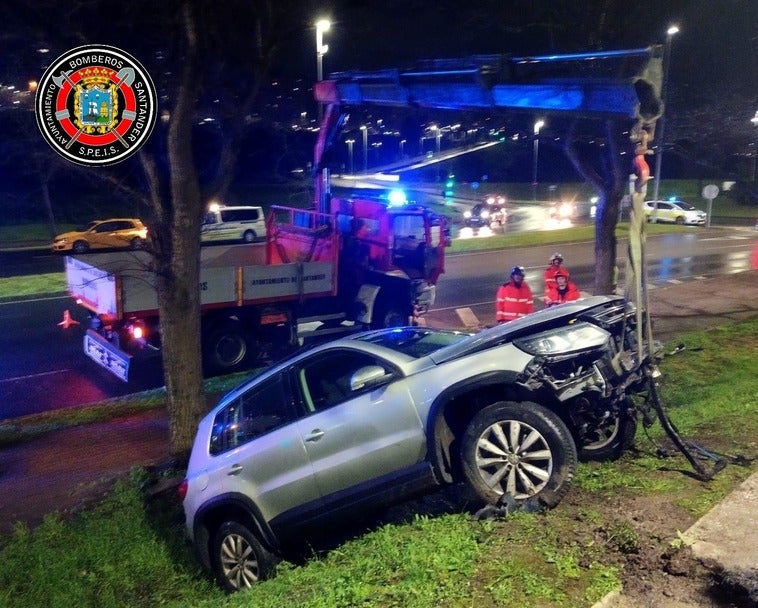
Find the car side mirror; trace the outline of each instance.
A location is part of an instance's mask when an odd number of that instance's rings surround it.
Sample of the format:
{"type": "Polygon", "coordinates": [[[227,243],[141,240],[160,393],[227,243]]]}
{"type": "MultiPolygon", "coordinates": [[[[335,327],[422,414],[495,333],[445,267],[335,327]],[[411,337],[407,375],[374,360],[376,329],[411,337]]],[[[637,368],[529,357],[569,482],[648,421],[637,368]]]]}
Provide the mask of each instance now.
{"type": "Polygon", "coordinates": [[[383,367],[376,365],[370,365],[357,369],[350,378],[350,391],[356,391],[368,388],[375,388],[387,383],[393,378],[393,374],[387,373],[383,367]]]}

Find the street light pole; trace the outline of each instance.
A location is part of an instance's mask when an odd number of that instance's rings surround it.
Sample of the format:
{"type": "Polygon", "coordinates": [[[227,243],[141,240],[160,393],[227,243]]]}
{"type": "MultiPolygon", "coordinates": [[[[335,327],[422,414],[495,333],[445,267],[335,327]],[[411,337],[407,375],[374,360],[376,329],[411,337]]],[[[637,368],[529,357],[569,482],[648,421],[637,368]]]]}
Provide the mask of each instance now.
{"type": "Polygon", "coordinates": [[[404,157],[404,145],[406,142],[406,140],[405,139],[401,139],[399,143],[400,154],[400,158],[403,159],[404,157]]]}
{"type": "Polygon", "coordinates": [[[669,74],[672,40],[673,36],[679,32],[678,26],[674,25],[668,28],[664,49],[663,66],[664,70],[661,88],[661,101],[664,105],[664,113],[657,122],[655,139],[659,142],[656,147],[656,154],[655,177],[653,199],[655,201],[659,200],[659,189],[661,178],[661,171],[664,140],[664,130],[666,110],[665,103],[669,74]]]}
{"type": "MultiPolygon", "coordinates": [[[[755,181],[756,177],[756,156],[758,153],[758,146],[756,143],[756,139],[754,136],[753,141],[753,149],[751,155],[751,181],[755,181]]],[[[751,122],[754,127],[758,127],[758,111],[756,111],[755,116],[751,118],[751,122]]]]}
{"type": "Polygon", "coordinates": [[[346,139],[346,143],[348,147],[349,157],[349,170],[351,175],[354,174],[353,161],[353,145],[355,141],[354,139],[346,139]]]}
{"type": "Polygon", "coordinates": [[[366,125],[361,125],[360,128],[363,134],[363,169],[364,173],[367,172],[368,160],[368,134],[366,125]]]}
{"type": "MultiPolygon", "coordinates": [[[[328,45],[323,45],[323,33],[329,31],[331,24],[329,20],[322,19],[316,22],[316,45],[317,67],[317,81],[319,82],[323,80],[323,56],[328,52],[328,45]]],[[[323,108],[320,102],[318,104],[318,113],[319,125],[323,117],[323,108]]]]}
{"type": "Polygon", "coordinates": [[[534,123],[533,155],[533,180],[532,178],[533,201],[537,201],[538,169],[539,139],[539,133],[541,129],[545,124],[544,120],[539,120],[534,123]]]}

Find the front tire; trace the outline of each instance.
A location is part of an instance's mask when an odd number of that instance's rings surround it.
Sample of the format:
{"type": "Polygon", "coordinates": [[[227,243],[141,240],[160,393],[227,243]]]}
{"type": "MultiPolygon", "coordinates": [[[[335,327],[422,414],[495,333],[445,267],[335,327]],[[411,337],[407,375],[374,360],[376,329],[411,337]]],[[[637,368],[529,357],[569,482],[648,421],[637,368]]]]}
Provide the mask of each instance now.
{"type": "Polygon", "coordinates": [[[276,562],[274,555],[268,551],[250,530],[240,523],[231,521],[223,524],[216,533],[213,540],[212,557],[213,570],[217,581],[227,592],[235,592],[252,586],[257,583],[270,577],[273,573],[276,562]]]}
{"type": "Polygon", "coordinates": [[[583,461],[605,461],[618,459],[624,451],[628,449],[633,443],[637,428],[636,419],[628,413],[618,413],[606,421],[597,423],[593,428],[582,440],[578,440],[581,444],[579,450],[579,458],[583,461]]]}
{"type": "Polygon", "coordinates": [[[138,237],[134,237],[130,242],[130,249],[133,250],[139,250],[144,249],[145,245],[145,241],[138,237]]]}
{"type": "Polygon", "coordinates": [[[248,230],[244,232],[243,237],[242,239],[244,243],[249,244],[255,242],[255,241],[257,237],[255,232],[251,230],[248,230]]]}
{"type": "Polygon", "coordinates": [[[409,325],[409,313],[403,309],[400,305],[384,302],[377,305],[372,316],[371,329],[379,329],[395,327],[403,327],[409,325]]]}
{"type": "Polygon", "coordinates": [[[487,503],[497,504],[507,495],[528,510],[555,507],[568,490],[577,466],[577,450],[571,434],[563,421],[553,412],[533,402],[502,402],[493,404],[476,413],[463,434],[461,453],[464,476],[476,494],[487,503]]]}
{"type": "Polygon", "coordinates": [[[73,252],[77,254],[83,254],[89,252],[89,246],[88,242],[83,240],[79,240],[74,243],[72,247],[73,252]]]}

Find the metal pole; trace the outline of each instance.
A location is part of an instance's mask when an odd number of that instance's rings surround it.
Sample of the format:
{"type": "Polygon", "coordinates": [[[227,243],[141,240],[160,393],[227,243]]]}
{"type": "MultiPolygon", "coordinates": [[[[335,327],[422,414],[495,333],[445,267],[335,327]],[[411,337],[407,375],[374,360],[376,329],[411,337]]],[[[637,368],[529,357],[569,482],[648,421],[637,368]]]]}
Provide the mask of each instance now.
{"type": "Polygon", "coordinates": [[[537,180],[538,154],[538,150],[539,144],[538,135],[535,134],[533,145],[533,167],[532,192],[533,196],[532,197],[533,201],[537,201],[537,180]]]}
{"type": "MultiPolygon", "coordinates": [[[[329,21],[323,19],[316,22],[316,45],[317,67],[317,81],[319,82],[323,80],[323,56],[328,50],[328,45],[323,45],[323,33],[329,30],[331,25],[329,21]]],[[[318,116],[319,124],[321,124],[323,117],[323,106],[320,102],[317,104],[318,108],[318,116]]]]}
{"type": "Polygon", "coordinates": [[[363,133],[363,167],[364,173],[367,172],[368,160],[368,137],[367,128],[365,125],[360,127],[363,133]]]}
{"type": "Polygon", "coordinates": [[[353,148],[354,140],[349,138],[346,142],[348,146],[349,156],[349,170],[351,175],[354,174],[353,155],[353,148]]]}
{"type": "Polygon", "coordinates": [[[655,180],[654,184],[653,201],[659,200],[659,189],[661,178],[661,171],[664,141],[664,131],[666,111],[665,103],[669,74],[672,39],[674,34],[678,33],[679,29],[674,26],[668,29],[664,51],[664,56],[663,60],[664,72],[661,87],[661,102],[663,103],[664,111],[660,118],[656,127],[656,139],[658,143],[656,150],[655,180]]]}
{"type": "Polygon", "coordinates": [[[532,191],[532,197],[533,201],[537,201],[538,171],[539,138],[539,133],[541,129],[545,124],[543,120],[539,120],[534,123],[533,157],[533,168],[532,191]]]}

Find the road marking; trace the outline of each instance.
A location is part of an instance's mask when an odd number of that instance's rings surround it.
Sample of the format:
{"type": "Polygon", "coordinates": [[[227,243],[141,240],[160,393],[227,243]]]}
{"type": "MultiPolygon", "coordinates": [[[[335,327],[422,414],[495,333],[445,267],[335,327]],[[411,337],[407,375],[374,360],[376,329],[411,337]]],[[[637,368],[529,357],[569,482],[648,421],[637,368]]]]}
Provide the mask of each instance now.
{"type": "Polygon", "coordinates": [[[67,373],[71,371],[70,369],[66,369],[62,370],[57,370],[22,376],[13,377],[5,379],[0,379],[0,383],[11,382],[39,377],[52,375],[56,374],[67,373]]]}

